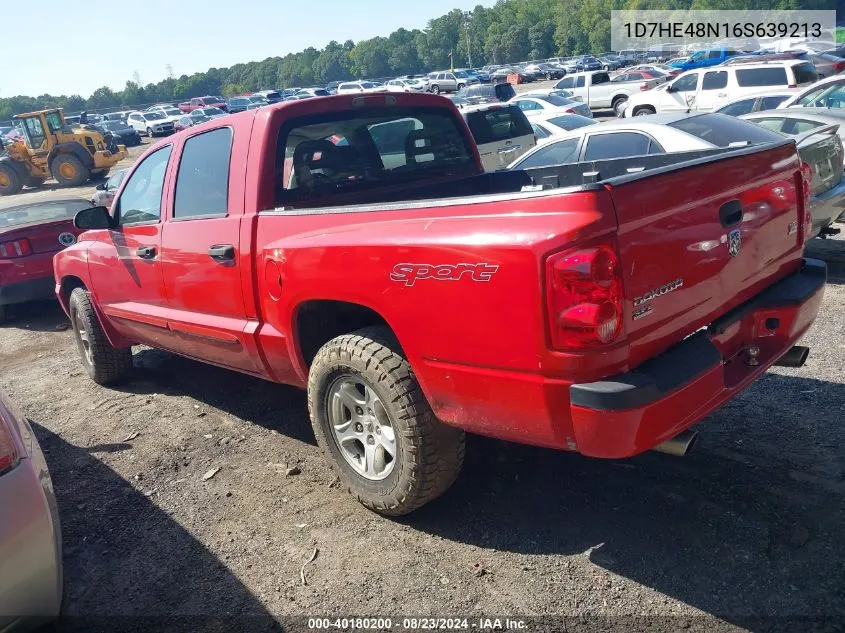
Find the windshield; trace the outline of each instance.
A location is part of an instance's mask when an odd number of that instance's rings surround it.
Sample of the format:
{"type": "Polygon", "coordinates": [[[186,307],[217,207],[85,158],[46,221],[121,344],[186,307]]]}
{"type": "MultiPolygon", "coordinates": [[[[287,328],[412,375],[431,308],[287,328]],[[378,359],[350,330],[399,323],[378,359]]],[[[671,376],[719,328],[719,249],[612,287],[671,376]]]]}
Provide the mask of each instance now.
{"type": "Polygon", "coordinates": [[[455,71],[454,74],[456,78],[467,78],[468,76],[466,72],[462,71],[455,71]]]}
{"type": "Polygon", "coordinates": [[[248,99],[244,98],[233,98],[229,100],[231,104],[240,105],[246,105],[252,102],[248,99]]]}
{"type": "Polygon", "coordinates": [[[667,125],[697,137],[717,147],[727,147],[732,144],[746,142],[753,145],[780,141],[784,138],[777,133],[770,131],[746,121],[717,114],[704,114],[681,119],[667,125]]]}
{"type": "Polygon", "coordinates": [[[101,127],[109,131],[115,131],[125,129],[127,129],[127,125],[119,121],[113,121],[107,120],[100,123],[101,127]]]}
{"type": "Polygon", "coordinates": [[[377,87],[377,84],[370,82],[364,82],[360,84],[362,88],[369,89],[377,87]]]}
{"type": "Polygon", "coordinates": [[[201,99],[200,98],[200,102],[207,105],[217,103],[218,101],[216,97],[205,97],[201,99]]]}
{"type": "Polygon", "coordinates": [[[266,101],[266,99],[260,96],[252,96],[248,98],[249,101],[253,103],[262,103],[266,101]]]}
{"type": "Polygon", "coordinates": [[[224,111],[216,107],[211,107],[209,108],[204,108],[203,113],[208,116],[213,116],[224,115],[225,113],[224,111]]]}
{"type": "Polygon", "coordinates": [[[168,116],[180,116],[183,114],[179,109],[175,108],[167,108],[162,111],[168,116]]]}
{"type": "Polygon", "coordinates": [[[467,176],[477,173],[477,164],[471,144],[450,109],[438,107],[401,108],[389,107],[311,115],[306,118],[296,119],[281,129],[279,147],[285,151],[276,158],[284,174],[279,185],[278,202],[283,205],[308,206],[311,199],[374,190],[382,187],[419,181],[427,181],[436,176],[467,176]]]}
{"type": "Polygon", "coordinates": [[[149,121],[152,120],[161,120],[165,118],[163,114],[156,112],[149,112],[143,114],[144,119],[149,121]]]}
{"type": "Polygon", "coordinates": [[[77,212],[90,207],[91,203],[85,200],[60,201],[28,204],[0,210],[0,229],[31,224],[37,224],[72,219],[77,212]]]}

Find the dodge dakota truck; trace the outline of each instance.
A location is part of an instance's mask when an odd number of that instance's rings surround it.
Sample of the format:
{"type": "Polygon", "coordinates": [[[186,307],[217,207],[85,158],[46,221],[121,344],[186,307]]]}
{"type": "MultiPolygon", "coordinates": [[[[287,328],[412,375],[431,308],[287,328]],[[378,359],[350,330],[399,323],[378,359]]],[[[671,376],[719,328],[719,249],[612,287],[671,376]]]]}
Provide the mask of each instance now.
{"type": "Polygon", "coordinates": [[[150,147],[126,176],[110,208],[83,209],[74,220],[84,234],[54,258],[55,291],[71,322],[83,366],[95,383],[110,384],[130,377],[133,345],[144,344],[276,382],[306,388],[312,426],[320,448],[346,488],[366,507],[389,516],[407,513],[442,494],[456,478],[463,462],[465,431],[597,457],[620,458],[677,442],[696,422],[750,384],[775,363],[800,367],[809,351],[795,344],[817,316],[826,278],[825,264],[801,256],[811,220],[807,211],[808,183],[793,140],[774,135],[771,143],[685,155],[647,155],[632,169],[625,160],[485,174],[469,131],[455,106],[442,97],[427,94],[371,93],[286,102],[193,126],[150,147]]]}
{"type": "Polygon", "coordinates": [[[190,113],[198,108],[214,107],[218,108],[224,111],[224,112],[228,110],[228,105],[222,98],[215,96],[204,96],[206,97],[193,98],[189,101],[178,104],[178,109],[185,113],[190,113]]]}

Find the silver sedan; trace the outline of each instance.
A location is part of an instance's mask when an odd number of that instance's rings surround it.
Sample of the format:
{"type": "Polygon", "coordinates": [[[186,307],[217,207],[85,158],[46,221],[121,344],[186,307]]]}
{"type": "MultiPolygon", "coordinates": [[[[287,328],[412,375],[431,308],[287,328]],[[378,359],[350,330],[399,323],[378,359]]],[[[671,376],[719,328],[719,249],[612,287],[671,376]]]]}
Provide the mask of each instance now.
{"type": "Polygon", "coordinates": [[[57,506],[50,477],[44,457],[33,432],[25,417],[12,406],[5,394],[0,391],[0,631],[5,632],[31,626],[58,617],[62,599],[61,537],[57,506]]]}

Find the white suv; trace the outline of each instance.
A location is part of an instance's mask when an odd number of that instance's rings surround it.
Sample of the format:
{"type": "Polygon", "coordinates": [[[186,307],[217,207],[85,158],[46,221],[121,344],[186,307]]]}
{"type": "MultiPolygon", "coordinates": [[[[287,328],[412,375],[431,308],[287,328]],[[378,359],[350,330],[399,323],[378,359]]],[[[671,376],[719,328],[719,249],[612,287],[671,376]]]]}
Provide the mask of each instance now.
{"type": "Polygon", "coordinates": [[[160,135],[167,135],[173,133],[174,129],[174,123],[167,118],[162,112],[136,112],[129,113],[127,119],[127,123],[142,135],[145,134],[151,138],[160,135]]]}
{"type": "Polygon", "coordinates": [[[624,116],[628,117],[658,113],[687,112],[695,111],[702,112],[711,111],[731,100],[750,94],[755,94],[765,90],[777,91],[814,84],[818,78],[812,63],[799,60],[787,60],[731,65],[723,65],[692,70],[680,75],[672,81],[659,87],[631,95],[624,110],[624,116]]]}

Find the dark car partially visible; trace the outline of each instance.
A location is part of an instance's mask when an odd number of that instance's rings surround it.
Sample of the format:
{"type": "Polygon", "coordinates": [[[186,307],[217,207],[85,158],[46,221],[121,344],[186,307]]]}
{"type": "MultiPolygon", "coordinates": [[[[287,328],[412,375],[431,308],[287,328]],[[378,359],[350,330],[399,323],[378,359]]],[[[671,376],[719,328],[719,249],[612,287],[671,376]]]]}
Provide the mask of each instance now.
{"type": "Polygon", "coordinates": [[[103,120],[97,126],[109,133],[114,137],[117,144],[122,144],[128,147],[140,145],[141,143],[140,133],[125,122],[121,121],[103,120]]]}

